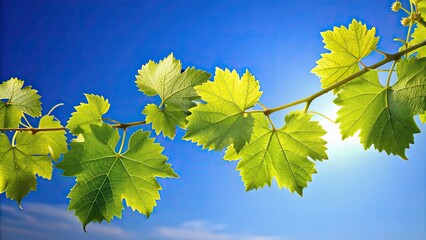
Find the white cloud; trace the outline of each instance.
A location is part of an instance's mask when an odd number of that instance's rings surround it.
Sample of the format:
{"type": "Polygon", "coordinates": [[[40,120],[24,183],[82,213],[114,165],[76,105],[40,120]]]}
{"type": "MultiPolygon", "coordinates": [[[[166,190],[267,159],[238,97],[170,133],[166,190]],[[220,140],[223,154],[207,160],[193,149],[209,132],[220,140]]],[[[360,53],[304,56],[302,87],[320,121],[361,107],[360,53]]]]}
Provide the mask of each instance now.
{"type": "Polygon", "coordinates": [[[0,233],[0,239],[5,240],[20,240],[33,239],[54,240],[59,238],[63,240],[86,239],[97,239],[110,240],[119,239],[125,240],[140,239],[143,235],[143,239],[168,240],[288,240],[293,238],[274,236],[260,235],[242,232],[236,233],[230,231],[227,225],[204,220],[196,220],[183,222],[177,226],[163,226],[152,229],[136,230],[132,231],[108,224],[100,224],[92,223],[87,226],[88,233],[84,232],[78,219],[74,216],[72,212],[67,211],[65,205],[51,205],[39,203],[26,203],[23,210],[13,206],[7,205],[0,205],[1,216],[0,233]]]}
{"type": "Polygon", "coordinates": [[[88,225],[88,234],[83,232],[81,224],[72,212],[67,211],[65,205],[50,205],[38,203],[28,203],[23,207],[26,209],[21,210],[16,207],[1,205],[0,210],[2,212],[0,230],[4,233],[13,234],[17,234],[17,236],[29,236],[36,237],[40,239],[57,239],[57,235],[52,237],[51,233],[54,232],[64,236],[63,239],[72,239],[100,237],[110,237],[110,239],[131,239],[135,237],[135,233],[123,229],[118,227],[109,225],[93,224],[88,225]]]}
{"type": "Polygon", "coordinates": [[[284,240],[284,238],[275,236],[267,236],[250,234],[238,233],[228,233],[224,232],[226,225],[222,224],[216,224],[208,221],[202,220],[194,220],[185,222],[175,227],[158,227],[153,235],[157,237],[162,239],[173,240],[284,240]]]}

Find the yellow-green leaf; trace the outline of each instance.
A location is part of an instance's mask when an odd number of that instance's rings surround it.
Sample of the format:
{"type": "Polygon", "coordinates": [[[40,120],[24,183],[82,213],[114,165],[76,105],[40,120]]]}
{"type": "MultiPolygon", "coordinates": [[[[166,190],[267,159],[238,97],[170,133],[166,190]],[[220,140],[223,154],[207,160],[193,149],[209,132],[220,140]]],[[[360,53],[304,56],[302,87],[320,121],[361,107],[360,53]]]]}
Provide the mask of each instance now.
{"type": "Polygon", "coordinates": [[[158,135],[161,131],[166,136],[174,139],[175,133],[176,125],[185,128],[186,123],[183,125],[182,117],[182,113],[185,114],[184,119],[188,114],[188,109],[195,105],[192,101],[200,98],[195,91],[194,87],[206,81],[210,78],[210,74],[203,71],[188,67],[182,73],[182,65],[180,61],[174,58],[173,54],[170,55],[158,63],[150,61],[139,70],[136,79],[136,83],[140,91],[144,93],[148,96],[152,96],[159,95],[162,101],[159,108],[155,109],[152,105],[146,107],[143,113],[147,115],[147,122],[153,122],[153,127],[158,135]],[[172,119],[180,119],[172,126],[172,119]],[[164,119],[167,117],[169,121],[161,121],[160,118],[164,119]],[[156,116],[150,116],[151,113],[156,116]],[[173,111],[169,111],[172,107],[173,111]]]}
{"type": "Polygon", "coordinates": [[[229,160],[234,160],[241,159],[236,168],[241,171],[241,175],[247,190],[255,189],[263,187],[267,184],[270,186],[273,178],[275,178],[280,188],[283,187],[287,188],[292,192],[296,191],[299,195],[303,195],[303,188],[307,187],[307,183],[312,180],[311,175],[316,173],[315,165],[311,160],[320,160],[327,159],[326,149],[325,145],[326,141],[321,138],[326,133],[318,123],[319,122],[311,121],[311,115],[300,112],[292,112],[285,117],[285,125],[279,129],[275,129],[271,127],[263,114],[257,117],[254,126],[253,134],[250,141],[237,155],[231,146],[228,148],[226,158],[229,160]]]}
{"type": "Polygon", "coordinates": [[[147,104],[142,113],[148,116],[146,118],[146,123],[152,123],[152,126],[158,136],[162,130],[164,136],[167,136],[172,139],[174,138],[176,130],[176,126],[183,128],[185,128],[187,123],[186,119],[187,115],[183,112],[181,108],[176,106],[172,104],[165,104],[163,109],[160,109],[157,105],[153,104],[147,104]]]}
{"type": "Polygon", "coordinates": [[[426,58],[418,59],[414,57],[409,58],[400,60],[397,65],[397,70],[398,80],[392,87],[396,95],[399,99],[399,101],[407,103],[411,107],[413,114],[417,114],[422,113],[426,110],[426,58]]]}
{"type": "Polygon", "coordinates": [[[374,36],[376,32],[375,28],[367,29],[366,25],[359,22],[354,19],[347,29],[345,26],[338,27],[334,27],[332,31],[326,31],[321,33],[325,46],[323,47],[331,52],[322,54],[321,57],[317,62],[317,66],[311,71],[314,73],[321,79],[322,87],[325,88],[345,78],[360,70],[358,64],[364,56],[365,57],[369,55],[376,47],[379,38],[374,36]]]}
{"type": "Polygon", "coordinates": [[[47,179],[50,179],[52,174],[52,162],[43,146],[43,138],[41,138],[39,134],[33,134],[29,132],[16,132],[16,143],[11,143],[5,134],[0,134],[0,193],[6,192],[6,197],[17,201],[20,206],[20,204],[22,199],[31,191],[36,190],[36,175],[40,176],[47,179]]]}
{"type": "MultiPolygon", "coordinates": [[[[56,161],[59,159],[60,155],[68,151],[67,146],[67,139],[65,135],[66,134],[66,130],[57,130],[53,131],[42,131],[37,133],[36,135],[41,138],[40,142],[41,146],[45,148],[45,152],[50,154],[51,158],[56,161]]],[[[40,119],[39,128],[61,128],[63,127],[59,121],[55,120],[53,116],[46,115],[40,119]]]]}
{"type": "Polygon", "coordinates": [[[114,216],[121,217],[123,207],[123,198],[126,202],[126,205],[147,216],[152,212],[157,200],[161,198],[158,191],[162,188],[156,180],[157,177],[178,177],[169,164],[166,163],[167,157],[162,154],[163,148],[149,137],[149,132],[137,131],[130,138],[127,151],[123,153],[115,151],[120,137],[117,130],[106,124],[99,126],[92,123],[90,132],[83,132],[84,142],[71,142],[71,150],[65,154],[62,162],[57,166],[64,170],[64,176],[77,176],[77,182],[68,196],[70,199],[69,210],[74,210],[83,225],[84,229],[89,222],[100,222],[105,221],[110,222],[114,216]]]}
{"type": "Polygon", "coordinates": [[[393,89],[382,86],[379,81],[377,72],[369,72],[364,74],[359,78],[348,83],[345,86],[334,101],[338,105],[342,107],[338,112],[338,117],[336,121],[340,123],[340,127],[343,139],[353,135],[358,131],[362,143],[366,149],[373,145],[377,150],[381,151],[385,150],[387,154],[399,155],[402,159],[407,159],[405,153],[405,149],[409,148],[409,144],[415,143],[413,135],[420,132],[414,121],[412,111],[409,105],[404,101],[400,100],[393,89]]]}
{"type": "Polygon", "coordinates": [[[253,118],[251,115],[245,114],[245,111],[253,106],[259,100],[262,93],[258,82],[252,74],[247,70],[241,79],[235,70],[231,72],[227,69],[224,70],[217,68],[213,82],[208,82],[196,87],[195,88],[198,94],[205,103],[198,103],[196,107],[190,109],[191,114],[188,118],[187,130],[184,139],[193,141],[207,149],[221,150],[232,143],[238,153],[249,140],[252,132],[253,118]]]}
{"type": "Polygon", "coordinates": [[[94,124],[101,125],[103,121],[102,122],[102,117],[109,109],[110,105],[107,99],[102,96],[95,95],[91,94],[85,94],[86,100],[87,98],[87,103],[82,103],[78,106],[75,107],[76,112],[73,112],[71,118],[68,120],[66,128],[70,129],[70,132],[76,135],[80,134],[86,131],[90,131],[90,124],[94,124]]]}
{"type": "Polygon", "coordinates": [[[4,99],[8,100],[6,102],[0,101],[0,128],[16,128],[19,126],[20,120],[24,113],[29,115],[33,117],[41,116],[41,108],[40,95],[38,95],[36,90],[31,88],[31,86],[23,87],[24,81],[20,80],[16,78],[11,78],[11,79],[0,84],[0,100],[4,99]]]}

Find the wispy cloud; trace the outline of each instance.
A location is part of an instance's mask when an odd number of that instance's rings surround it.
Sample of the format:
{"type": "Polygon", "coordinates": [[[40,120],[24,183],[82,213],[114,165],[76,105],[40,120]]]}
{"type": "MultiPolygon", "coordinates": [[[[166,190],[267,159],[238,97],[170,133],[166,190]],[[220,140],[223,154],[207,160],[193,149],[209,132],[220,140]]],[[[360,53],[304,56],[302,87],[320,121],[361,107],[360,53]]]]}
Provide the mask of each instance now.
{"type": "Polygon", "coordinates": [[[38,239],[56,239],[59,234],[63,236],[63,239],[69,238],[70,239],[91,239],[95,237],[106,239],[105,237],[109,237],[111,239],[131,239],[135,238],[136,234],[118,227],[109,225],[91,224],[88,227],[89,234],[85,234],[82,230],[81,224],[72,212],[67,211],[65,205],[50,205],[38,203],[27,203],[24,210],[5,205],[0,205],[0,210],[3,214],[1,221],[0,229],[2,233],[2,237],[6,240],[9,235],[13,234],[16,238],[28,236],[36,237],[38,239]],[[58,233],[58,235],[52,236],[52,232],[58,233]]]}
{"type": "Polygon", "coordinates": [[[196,220],[184,222],[178,226],[174,227],[158,227],[155,231],[153,235],[158,238],[170,240],[286,240],[291,239],[275,236],[270,236],[258,235],[242,233],[232,233],[226,232],[227,225],[222,224],[218,224],[211,222],[203,220],[196,220]]]}
{"type": "Polygon", "coordinates": [[[18,240],[35,239],[51,240],[60,239],[64,240],[79,239],[99,239],[108,240],[121,239],[125,240],[140,239],[143,235],[143,239],[168,240],[289,240],[293,238],[278,236],[252,234],[252,232],[233,232],[228,225],[205,220],[200,220],[186,221],[176,226],[162,226],[145,229],[130,230],[121,228],[110,224],[100,224],[92,223],[88,225],[88,233],[83,232],[81,224],[72,212],[67,211],[66,205],[52,205],[40,203],[26,203],[24,210],[8,205],[0,205],[1,218],[0,231],[0,239],[5,240],[18,240]]]}

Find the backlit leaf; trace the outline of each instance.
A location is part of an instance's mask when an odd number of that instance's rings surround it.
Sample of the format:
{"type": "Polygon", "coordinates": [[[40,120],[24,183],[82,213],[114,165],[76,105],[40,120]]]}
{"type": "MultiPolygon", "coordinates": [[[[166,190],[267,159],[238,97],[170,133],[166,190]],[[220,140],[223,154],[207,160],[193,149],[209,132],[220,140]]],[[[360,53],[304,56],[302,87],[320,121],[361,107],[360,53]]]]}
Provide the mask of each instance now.
{"type": "Polygon", "coordinates": [[[235,70],[231,72],[227,69],[224,70],[217,68],[213,82],[208,82],[196,87],[195,88],[198,94],[205,103],[198,103],[196,107],[190,109],[191,115],[187,118],[189,122],[187,126],[187,130],[184,139],[193,141],[207,149],[221,150],[232,143],[238,153],[249,140],[252,132],[253,121],[253,117],[244,112],[253,106],[259,99],[262,93],[258,82],[252,74],[247,70],[240,80],[238,73],[235,70]]]}
{"type": "Polygon", "coordinates": [[[188,67],[182,73],[182,65],[180,61],[174,58],[173,54],[170,55],[158,63],[150,61],[139,70],[136,79],[136,83],[140,91],[144,93],[148,96],[152,96],[159,95],[162,101],[159,107],[156,108],[151,104],[144,109],[143,114],[147,115],[147,122],[152,123],[157,135],[161,132],[166,136],[174,139],[175,133],[176,125],[184,129],[186,125],[185,119],[188,114],[188,109],[195,105],[192,101],[200,98],[195,92],[194,87],[206,81],[210,78],[210,74],[203,71],[188,67]]]}
{"type": "Polygon", "coordinates": [[[66,153],[62,162],[57,166],[64,170],[64,176],[77,176],[77,182],[68,196],[70,200],[69,209],[74,210],[84,227],[90,222],[110,221],[114,216],[121,217],[123,206],[122,200],[126,200],[126,205],[148,217],[156,204],[156,200],[160,199],[159,191],[161,187],[156,180],[156,177],[177,177],[170,165],[166,163],[167,159],[162,153],[163,148],[149,137],[149,132],[137,131],[130,138],[127,151],[123,153],[117,152],[116,148],[120,137],[117,130],[106,124],[100,126],[92,124],[90,132],[83,132],[84,142],[72,142],[70,151],[66,153]]]}
{"type": "Polygon", "coordinates": [[[332,31],[326,31],[321,33],[325,46],[323,47],[331,52],[322,54],[320,59],[316,62],[317,66],[311,71],[314,73],[321,79],[322,87],[325,88],[351,75],[359,70],[358,64],[361,60],[363,58],[369,55],[376,47],[379,38],[374,36],[376,32],[375,28],[367,29],[367,27],[354,19],[347,29],[345,26],[338,27],[334,27],[332,31]]]}
{"type": "Polygon", "coordinates": [[[101,96],[90,94],[85,94],[86,100],[87,98],[87,103],[81,103],[79,106],[75,107],[75,111],[72,115],[68,122],[66,127],[75,135],[77,135],[90,130],[90,125],[93,124],[101,125],[103,121],[102,122],[102,117],[109,109],[110,105],[107,99],[101,96]]]}
{"type": "Polygon", "coordinates": [[[37,91],[33,89],[29,86],[23,88],[24,81],[20,80],[16,78],[11,78],[11,79],[0,84],[0,100],[7,99],[6,102],[0,101],[0,128],[16,128],[19,126],[20,120],[24,113],[29,115],[33,117],[37,117],[41,115],[41,103],[39,99],[42,98],[37,93],[37,91]]]}
{"type": "Polygon", "coordinates": [[[311,160],[322,160],[328,158],[326,152],[325,142],[321,137],[326,133],[318,123],[310,120],[312,116],[301,112],[292,112],[285,117],[285,125],[279,129],[272,128],[263,114],[257,114],[253,132],[250,142],[242,149],[240,153],[236,154],[232,147],[228,148],[225,158],[229,160],[234,160],[241,159],[238,164],[237,169],[241,171],[241,175],[247,190],[255,189],[263,187],[267,184],[270,186],[273,178],[275,178],[280,188],[283,187],[288,188],[291,192],[295,191],[302,196],[303,190],[312,179],[311,175],[316,172],[315,165],[311,160]]]}
{"type": "MultiPolygon", "coordinates": [[[[57,130],[53,131],[42,131],[37,133],[36,135],[41,138],[40,141],[40,145],[45,148],[45,152],[50,154],[51,158],[56,161],[59,159],[60,155],[68,151],[67,146],[66,131],[64,130],[57,130]]],[[[55,120],[53,116],[46,115],[40,119],[39,128],[63,128],[59,121],[55,120]]]]}
{"type": "Polygon", "coordinates": [[[398,81],[391,87],[395,91],[396,97],[398,97],[400,102],[405,102],[411,107],[414,114],[423,113],[426,109],[426,58],[418,59],[414,57],[411,57],[407,59],[400,60],[397,65],[397,69],[398,81]]]}
{"type": "Polygon", "coordinates": [[[30,132],[16,132],[16,143],[11,143],[5,134],[0,134],[0,193],[6,192],[6,196],[11,199],[17,201],[20,206],[20,204],[22,199],[31,191],[36,190],[36,175],[40,176],[47,179],[51,178],[53,168],[51,160],[47,154],[46,149],[42,147],[44,139],[38,134],[33,134],[30,132]]]}
{"type": "Polygon", "coordinates": [[[377,72],[368,72],[352,82],[347,83],[334,102],[338,105],[342,107],[338,112],[338,117],[336,121],[340,123],[340,127],[343,139],[353,135],[358,131],[362,143],[366,149],[373,145],[377,150],[381,151],[385,150],[389,154],[398,155],[406,160],[405,149],[409,148],[409,144],[414,143],[414,134],[420,132],[414,121],[412,112],[410,106],[405,102],[399,100],[392,88],[387,88],[381,85],[379,81],[377,72]]]}

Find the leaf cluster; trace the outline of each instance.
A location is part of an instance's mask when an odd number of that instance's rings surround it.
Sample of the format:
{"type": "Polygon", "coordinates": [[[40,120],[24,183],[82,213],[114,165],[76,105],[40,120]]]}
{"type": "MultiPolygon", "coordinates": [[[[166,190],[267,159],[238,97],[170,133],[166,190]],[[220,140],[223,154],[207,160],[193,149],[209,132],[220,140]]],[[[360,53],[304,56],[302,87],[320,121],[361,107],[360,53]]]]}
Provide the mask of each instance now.
{"type": "MultiPolygon", "coordinates": [[[[171,54],[159,62],[149,61],[138,70],[135,83],[138,90],[146,96],[160,98],[160,104],[149,103],[140,111],[146,120],[129,123],[123,123],[105,117],[111,105],[105,97],[92,94],[85,94],[86,101],[76,106],[65,128],[51,113],[53,109],[43,116],[40,97],[31,86],[24,87],[24,81],[14,78],[0,84],[0,193],[5,192],[7,197],[20,203],[29,192],[36,189],[36,176],[51,179],[53,163],[63,158],[56,166],[64,171],[64,176],[76,177],[76,183],[69,193],[70,202],[69,207],[81,221],[84,229],[91,222],[111,221],[115,216],[120,218],[125,205],[149,217],[160,198],[161,187],[156,178],[178,178],[163,152],[164,148],[150,137],[151,132],[141,129],[136,131],[127,139],[127,128],[150,124],[156,135],[162,134],[172,140],[176,135],[177,127],[186,130],[183,139],[195,143],[205,149],[219,151],[226,149],[224,160],[237,162],[237,168],[247,191],[270,186],[274,178],[279,188],[286,188],[301,195],[316,172],[315,163],[328,159],[326,142],[323,138],[326,132],[308,109],[312,101],[331,90],[334,95],[334,102],[339,108],[335,122],[339,125],[342,139],[358,134],[362,145],[367,149],[373,147],[378,150],[407,159],[406,151],[414,141],[414,135],[420,132],[414,117],[419,116],[421,122],[426,123],[426,30],[420,20],[412,21],[399,52],[395,54],[384,53],[377,48],[379,38],[374,27],[370,28],[355,19],[347,26],[341,26],[321,33],[326,52],[322,54],[312,72],[318,76],[322,84],[322,90],[308,97],[274,108],[269,108],[260,102],[262,94],[259,81],[248,69],[240,76],[236,70],[216,68],[213,78],[211,74],[193,67],[182,68],[182,63],[171,54]],[[277,128],[271,119],[270,114],[304,103],[304,109],[286,113],[283,127],[277,128]],[[373,52],[381,53],[385,59],[369,67],[362,62],[373,52]],[[391,62],[386,79],[380,80],[377,68],[391,62]],[[38,127],[32,127],[27,118],[38,121],[38,127]],[[73,135],[68,144],[65,134],[67,129],[73,135]],[[12,130],[14,134],[6,134],[6,130],[12,130]]],[[[412,15],[426,16],[426,1],[414,4],[412,15]]]]}

